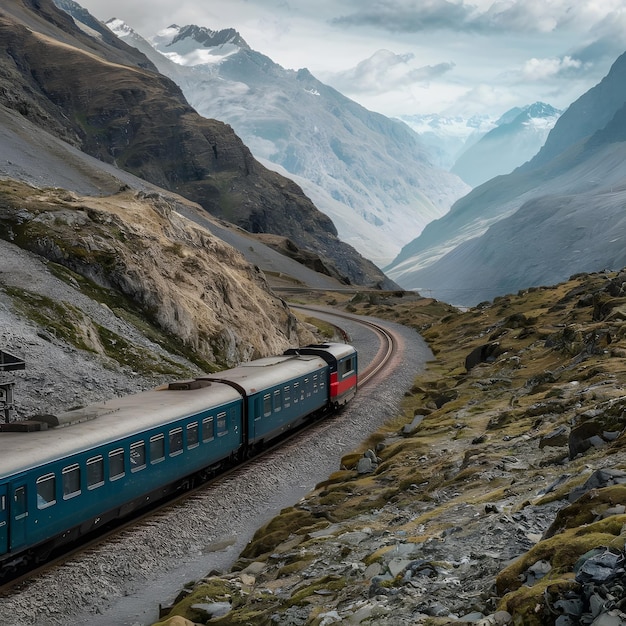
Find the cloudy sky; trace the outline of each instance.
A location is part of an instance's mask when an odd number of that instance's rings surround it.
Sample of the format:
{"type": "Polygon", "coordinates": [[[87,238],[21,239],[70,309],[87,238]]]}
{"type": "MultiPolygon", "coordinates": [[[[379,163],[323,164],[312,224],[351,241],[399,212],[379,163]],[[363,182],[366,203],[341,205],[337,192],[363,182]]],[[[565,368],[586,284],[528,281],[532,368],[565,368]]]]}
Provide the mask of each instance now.
{"type": "Polygon", "coordinates": [[[102,21],[117,16],[147,39],[170,24],[194,24],[212,29],[235,28],[251,47],[288,69],[307,67],[316,77],[369,109],[391,116],[434,113],[469,116],[476,114],[500,115],[512,107],[543,101],[563,109],[605,76],[614,60],[626,50],[626,0],[213,0],[78,0],[81,5],[102,21]]]}

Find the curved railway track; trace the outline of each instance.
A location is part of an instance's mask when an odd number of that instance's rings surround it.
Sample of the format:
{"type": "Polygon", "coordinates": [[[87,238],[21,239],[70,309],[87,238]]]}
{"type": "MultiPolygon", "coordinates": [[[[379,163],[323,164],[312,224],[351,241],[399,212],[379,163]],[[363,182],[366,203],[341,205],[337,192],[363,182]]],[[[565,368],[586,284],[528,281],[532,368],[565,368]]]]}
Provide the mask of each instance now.
{"type": "MultiPolygon", "coordinates": [[[[358,316],[332,311],[318,307],[290,305],[290,308],[328,316],[332,318],[346,319],[366,327],[377,335],[380,341],[380,345],[376,355],[368,365],[363,370],[359,372],[359,387],[365,386],[373,380],[386,366],[389,362],[397,348],[397,341],[392,333],[379,324],[358,316]]],[[[349,343],[349,338],[343,329],[338,324],[333,324],[342,335],[345,341],[349,343]]]]}
{"type": "MultiPolygon", "coordinates": [[[[262,457],[276,450],[295,438],[303,436],[316,427],[322,427],[328,420],[318,419],[290,433],[275,444],[268,447],[255,456],[232,467],[221,471],[213,477],[187,489],[179,494],[157,504],[121,522],[117,522],[107,530],[101,530],[97,535],[82,541],[74,547],[66,548],[63,553],[42,564],[22,573],[8,581],[3,581],[0,587],[0,598],[5,597],[28,586],[29,581],[69,562],[80,554],[95,550],[120,536],[126,531],[144,524],[149,525],[158,517],[167,515],[167,512],[187,500],[191,500],[216,482],[243,471],[250,463],[262,462],[262,457]]],[[[309,313],[333,319],[344,319],[367,328],[379,338],[379,347],[374,357],[359,374],[359,388],[369,385],[382,373],[397,349],[397,341],[393,334],[380,325],[358,316],[315,307],[293,306],[291,308],[303,310],[309,313]]],[[[350,338],[340,324],[331,322],[345,340],[349,342],[350,338]]]]}

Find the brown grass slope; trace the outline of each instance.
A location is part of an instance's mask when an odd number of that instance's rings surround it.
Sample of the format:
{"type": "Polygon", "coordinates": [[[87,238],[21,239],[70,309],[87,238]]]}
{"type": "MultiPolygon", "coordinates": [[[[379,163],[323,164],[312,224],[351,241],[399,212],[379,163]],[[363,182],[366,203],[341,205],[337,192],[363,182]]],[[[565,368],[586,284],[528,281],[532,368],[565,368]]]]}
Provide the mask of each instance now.
{"type": "MultiPolygon", "coordinates": [[[[280,353],[289,347],[312,341],[314,336],[299,323],[283,301],[271,292],[263,274],[247,262],[240,253],[177,212],[186,206],[183,198],[122,190],[115,194],[98,198],[82,196],[58,189],[37,189],[15,181],[0,181],[0,238],[33,254],[42,264],[42,272],[51,272],[82,294],[104,304],[120,318],[145,332],[160,344],[189,359],[205,371],[236,364],[243,360],[280,353]]],[[[73,303],[35,293],[27,275],[8,272],[4,262],[0,274],[0,290],[11,296],[24,317],[35,321],[55,337],[66,340],[76,348],[95,354],[106,354],[123,363],[129,359],[128,351],[134,354],[132,366],[142,371],[159,370],[158,360],[144,358],[126,341],[79,312],[73,303]],[[109,348],[117,345],[123,347],[115,352],[109,348]]],[[[195,208],[188,202],[187,211],[195,208]]]]}

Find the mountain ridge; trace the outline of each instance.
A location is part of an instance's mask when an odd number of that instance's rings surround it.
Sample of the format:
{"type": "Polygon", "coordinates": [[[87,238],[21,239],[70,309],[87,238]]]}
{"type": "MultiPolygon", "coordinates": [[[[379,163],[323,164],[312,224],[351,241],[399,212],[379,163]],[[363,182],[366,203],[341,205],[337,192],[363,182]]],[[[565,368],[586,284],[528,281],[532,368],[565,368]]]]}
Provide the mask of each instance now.
{"type": "Polygon", "coordinates": [[[195,51],[170,28],[155,35],[150,43],[127,26],[109,21],[109,26],[150,58],[160,70],[178,83],[193,106],[204,115],[225,121],[241,136],[256,158],[296,176],[307,195],[319,198],[320,208],[335,221],[342,222],[345,215],[352,213],[351,226],[340,230],[340,237],[380,266],[391,260],[400,248],[398,244],[419,231],[432,219],[445,213],[453,200],[467,191],[468,187],[455,176],[433,166],[427,149],[421,145],[418,136],[404,123],[367,110],[318,80],[306,69],[286,70],[261,53],[253,50],[213,47],[195,51]],[[330,195],[334,202],[324,203],[324,195],[330,195]]]}
{"type": "Polygon", "coordinates": [[[436,296],[459,305],[470,305],[521,289],[554,282],[580,272],[619,268],[619,264],[626,262],[623,255],[613,253],[614,243],[625,238],[619,209],[625,199],[626,171],[623,165],[626,146],[617,140],[624,136],[626,91],[623,86],[626,64],[626,53],[618,58],[605,78],[565,110],[551,130],[543,147],[534,158],[510,174],[497,177],[482,184],[456,203],[447,215],[429,224],[420,236],[405,247],[385,271],[407,289],[427,289],[436,296]],[[555,207],[550,230],[538,228],[551,206],[555,207]],[[597,224],[604,224],[604,236],[595,236],[597,224]],[[585,238],[587,227],[594,233],[594,238],[585,238]],[[513,255],[509,242],[515,242],[517,252],[513,255]],[[516,216],[523,206],[523,213],[516,216]]]}
{"type": "Polygon", "coordinates": [[[495,128],[491,129],[457,158],[451,170],[473,187],[477,186],[500,175],[509,173],[534,157],[542,147],[549,132],[556,122],[561,112],[546,103],[538,102],[527,106],[512,109],[503,115],[497,122],[495,128]]]}
{"type": "Polygon", "coordinates": [[[178,86],[168,78],[157,73],[144,55],[113,36],[114,47],[105,42],[111,35],[107,28],[96,40],[77,27],[72,19],[51,2],[41,0],[37,12],[20,3],[13,5],[0,24],[0,36],[6,53],[1,59],[7,87],[0,97],[0,103],[17,111],[62,139],[107,163],[117,165],[163,188],[189,197],[219,217],[223,217],[250,231],[276,232],[289,237],[301,247],[317,251],[343,280],[356,284],[385,284],[396,287],[380,270],[339,239],[330,219],[318,211],[298,186],[256,162],[247,148],[226,124],[202,117],[188,104],[178,86]],[[40,18],[44,13],[58,15],[57,24],[40,18]],[[27,17],[33,28],[21,28],[27,17]]]}

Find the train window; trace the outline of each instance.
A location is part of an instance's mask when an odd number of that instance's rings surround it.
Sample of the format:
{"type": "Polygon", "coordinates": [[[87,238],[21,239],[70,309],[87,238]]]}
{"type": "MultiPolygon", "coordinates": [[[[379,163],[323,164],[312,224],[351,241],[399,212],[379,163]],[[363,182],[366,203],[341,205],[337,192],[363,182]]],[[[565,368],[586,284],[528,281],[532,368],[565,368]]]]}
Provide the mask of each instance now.
{"type": "Polygon", "coordinates": [[[198,422],[194,422],[187,425],[187,447],[188,449],[196,447],[199,443],[198,426],[198,422]]]}
{"type": "Polygon", "coordinates": [[[125,472],[124,454],[124,450],[120,448],[110,452],[109,455],[109,480],[116,480],[124,476],[125,472]]]}
{"type": "Polygon", "coordinates": [[[262,415],[262,400],[261,398],[257,396],[254,400],[254,410],[253,408],[254,415],[254,419],[257,420],[261,419],[262,415]]]}
{"type": "Polygon", "coordinates": [[[54,474],[47,474],[37,479],[36,483],[37,489],[37,505],[38,509],[43,509],[56,503],[56,478],[54,474]]]}
{"type": "Polygon", "coordinates": [[[217,414],[217,436],[220,437],[228,433],[226,416],[226,412],[221,412],[217,414]]]}
{"type": "Polygon", "coordinates": [[[170,456],[173,456],[179,454],[183,451],[183,445],[182,428],[177,428],[169,431],[169,452],[170,456]]]}
{"type": "Polygon", "coordinates": [[[284,404],[285,408],[289,407],[291,402],[290,399],[290,386],[286,385],[283,390],[284,396],[284,404]]]}
{"type": "Polygon", "coordinates": [[[145,443],[142,441],[131,444],[130,449],[130,463],[132,472],[141,470],[146,467],[146,452],[145,443]]]}
{"type": "Polygon", "coordinates": [[[93,489],[104,484],[104,465],[103,458],[100,454],[99,456],[88,459],[87,464],[87,485],[88,489],[93,489]]]}
{"type": "Polygon", "coordinates": [[[265,394],[263,398],[263,416],[268,417],[272,412],[271,394],[265,394]]]}
{"type": "Polygon", "coordinates": [[[280,389],[274,391],[274,411],[277,412],[281,410],[282,408],[282,402],[281,393],[280,389]]]}
{"type": "Polygon", "coordinates": [[[300,385],[299,382],[295,382],[293,385],[294,396],[293,397],[294,404],[298,402],[299,401],[300,389],[299,390],[300,385]]]}
{"type": "Polygon", "coordinates": [[[150,460],[153,464],[161,461],[165,458],[164,445],[164,434],[160,434],[150,438],[150,460]]]}
{"type": "Polygon", "coordinates": [[[214,439],[214,420],[213,415],[204,419],[202,423],[202,441],[206,442],[210,441],[214,439]]]}
{"type": "Polygon", "coordinates": [[[342,378],[346,376],[354,373],[355,369],[355,364],[354,357],[350,357],[339,363],[339,372],[342,378]]]}
{"type": "Polygon", "coordinates": [[[80,494],[81,490],[80,485],[80,469],[77,463],[62,469],[63,498],[68,499],[80,494]]]}

